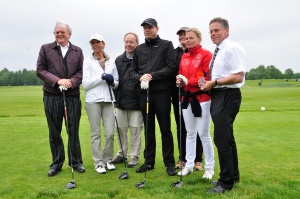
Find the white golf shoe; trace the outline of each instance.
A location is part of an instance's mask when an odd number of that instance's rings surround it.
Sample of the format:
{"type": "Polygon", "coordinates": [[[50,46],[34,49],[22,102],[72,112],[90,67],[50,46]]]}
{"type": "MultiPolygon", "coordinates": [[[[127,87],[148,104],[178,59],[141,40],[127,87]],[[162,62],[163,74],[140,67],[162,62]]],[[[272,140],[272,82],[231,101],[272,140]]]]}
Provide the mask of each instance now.
{"type": "Polygon", "coordinates": [[[208,179],[211,180],[212,179],[214,175],[214,171],[212,170],[205,170],[205,172],[202,178],[204,179],[208,179]]]}
{"type": "Polygon", "coordinates": [[[107,164],[106,163],[107,169],[111,171],[111,170],[115,170],[115,166],[111,163],[109,161],[107,164]]]}
{"type": "Polygon", "coordinates": [[[183,171],[178,172],[178,175],[181,176],[185,176],[193,172],[193,170],[186,167],[185,167],[181,170],[183,171]]]}
{"type": "Polygon", "coordinates": [[[99,166],[95,169],[97,173],[101,174],[105,174],[106,173],[106,169],[101,165],[97,165],[99,166]]]}

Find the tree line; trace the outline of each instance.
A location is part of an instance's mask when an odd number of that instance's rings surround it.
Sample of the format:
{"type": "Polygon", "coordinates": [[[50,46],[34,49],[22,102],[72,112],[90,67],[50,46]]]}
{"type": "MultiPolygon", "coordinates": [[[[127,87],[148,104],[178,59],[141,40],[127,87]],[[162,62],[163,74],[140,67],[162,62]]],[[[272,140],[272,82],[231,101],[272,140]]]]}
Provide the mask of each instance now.
{"type": "Polygon", "coordinates": [[[41,85],[43,84],[42,80],[41,80],[37,77],[36,72],[35,70],[29,70],[25,69],[17,71],[10,71],[6,68],[4,68],[4,69],[0,71],[0,86],[13,86],[32,85],[41,85]]]}
{"type": "MultiPolygon", "coordinates": [[[[36,71],[34,70],[29,70],[25,69],[17,71],[10,71],[6,68],[4,68],[4,69],[0,71],[0,86],[12,86],[33,85],[42,85],[43,82],[36,76],[36,71]]],[[[288,68],[283,73],[273,65],[265,67],[264,65],[261,65],[256,68],[250,69],[250,71],[246,73],[246,80],[251,80],[272,79],[300,79],[300,73],[294,73],[292,69],[288,68]]]]}
{"type": "Polygon", "coordinates": [[[263,65],[261,65],[256,68],[250,69],[250,71],[248,72],[246,72],[246,80],[251,80],[270,79],[299,79],[300,77],[300,73],[294,73],[294,71],[290,68],[286,69],[283,74],[279,69],[272,65],[266,67],[263,65]]]}

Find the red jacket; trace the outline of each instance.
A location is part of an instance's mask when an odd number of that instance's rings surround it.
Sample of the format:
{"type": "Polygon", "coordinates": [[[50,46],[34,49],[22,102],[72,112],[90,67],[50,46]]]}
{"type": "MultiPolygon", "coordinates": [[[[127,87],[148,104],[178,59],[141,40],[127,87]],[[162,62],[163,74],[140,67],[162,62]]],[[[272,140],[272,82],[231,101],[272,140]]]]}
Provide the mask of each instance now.
{"type": "MultiPolygon", "coordinates": [[[[180,74],[184,76],[188,79],[188,85],[184,85],[183,88],[184,91],[195,92],[199,91],[200,89],[198,85],[199,77],[198,79],[197,74],[200,70],[201,72],[206,73],[205,80],[209,80],[210,79],[209,72],[209,64],[212,58],[212,53],[207,50],[203,49],[201,45],[198,45],[197,47],[190,49],[189,48],[189,52],[183,54],[181,60],[180,64],[179,73],[180,74]]],[[[202,93],[196,96],[199,102],[202,102],[210,100],[210,96],[202,93]]],[[[190,98],[189,101],[191,100],[190,98]]]]}

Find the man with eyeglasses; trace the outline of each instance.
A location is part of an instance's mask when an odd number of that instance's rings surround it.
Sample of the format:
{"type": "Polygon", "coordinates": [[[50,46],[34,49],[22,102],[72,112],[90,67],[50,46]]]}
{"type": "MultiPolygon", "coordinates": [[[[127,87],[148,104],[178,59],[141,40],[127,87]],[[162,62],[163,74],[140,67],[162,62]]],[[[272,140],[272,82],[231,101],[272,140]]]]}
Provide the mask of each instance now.
{"type": "Polygon", "coordinates": [[[84,173],[85,169],[82,164],[83,164],[79,137],[79,127],[81,114],[80,85],[82,81],[83,54],[81,48],[72,44],[69,40],[72,34],[72,29],[68,23],[61,21],[57,21],[53,31],[55,38],[54,42],[42,45],[38,56],[36,72],[38,77],[44,82],[43,87],[43,96],[44,108],[49,130],[49,139],[52,156],[52,162],[48,175],[49,177],[57,175],[61,170],[65,160],[64,142],[61,135],[64,113],[64,101],[66,104],[66,108],[65,123],[68,124],[68,155],[69,155],[68,164],[80,173],[84,173]],[[62,92],[65,93],[65,100],[63,97],[62,92]]]}
{"type": "Polygon", "coordinates": [[[206,192],[213,193],[223,193],[233,188],[234,183],[239,182],[240,178],[238,163],[237,149],[233,131],[233,124],[241,104],[241,97],[240,87],[244,86],[245,78],[245,73],[246,61],[244,49],[238,44],[229,40],[229,25],[227,20],[219,17],[211,20],[209,24],[210,35],[212,41],[217,47],[213,56],[210,66],[211,80],[206,82],[203,88],[204,91],[210,91],[211,97],[211,115],[214,125],[214,141],[218,150],[218,154],[220,167],[220,172],[218,181],[214,182],[215,186],[206,192]]]}

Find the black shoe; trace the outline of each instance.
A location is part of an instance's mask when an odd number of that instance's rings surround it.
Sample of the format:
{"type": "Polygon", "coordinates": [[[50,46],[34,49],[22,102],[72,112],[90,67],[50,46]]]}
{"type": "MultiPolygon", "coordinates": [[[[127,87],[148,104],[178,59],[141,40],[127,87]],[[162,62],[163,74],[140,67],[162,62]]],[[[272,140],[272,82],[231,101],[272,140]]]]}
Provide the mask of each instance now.
{"type": "MultiPolygon", "coordinates": [[[[217,185],[217,182],[219,181],[211,181],[210,184],[215,185],[213,186],[217,185]]],[[[234,183],[239,183],[239,180],[235,180],[234,183]]]]}
{"type": "Polygon", "coordinates": [[[57,169],[51,168],[48,173],[48,176],[51,177],[57,175],[55,174],[59,174],[57,173],[62,169],[57,169]]]}
{"type": "MultiPolygon", "coordinates": [[[[123,163],[124,162],[124,158],[120,156],[115,156],[117,157],[114,157],[111,161],[112,164],[116,164],[123,163]]],[[[125,158],[125,161],[127,161],[127,158],[125,158]]]]}
{"type": "Polygon", "coordinates": [[[74,166],[73,169],[80,173],[84,173],[85,171],[85,169],[82,164],[78,164],[74,166]]]}
{"type": "Polygon", "coordinates": [[[217,185],[217,181],[212,181],[209,183],[215,186],[217,185]]]}
{"type": "Polygon", "coordinates": [[[147,169],[147,171],[152,170],[154,169],[154,165],[146,165],[144,164],[137,169],[136,170],[137,173],[141,173],[146,171],[147,169]]]}
{"type": "Polygon", "coordinates": [[[166,171],[169,176],[173,176],[177,174],[175,173],[177,173],[175,168],[173,167],[167,167],[166,171]]]}
{"type": "Polygon", "coordinates": [[[227,189],[226,189],[219,185],[216,185],[216,186],[209,190],[207,190],[207,193],[220,194],[224,193],[227,189]]]}

